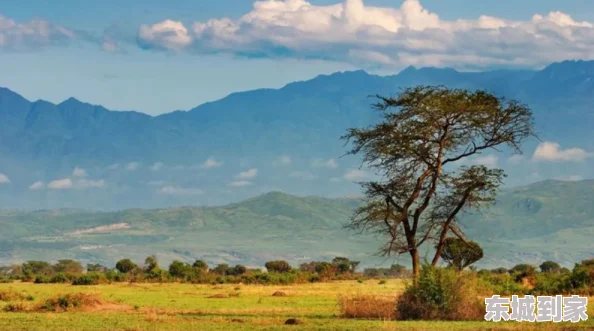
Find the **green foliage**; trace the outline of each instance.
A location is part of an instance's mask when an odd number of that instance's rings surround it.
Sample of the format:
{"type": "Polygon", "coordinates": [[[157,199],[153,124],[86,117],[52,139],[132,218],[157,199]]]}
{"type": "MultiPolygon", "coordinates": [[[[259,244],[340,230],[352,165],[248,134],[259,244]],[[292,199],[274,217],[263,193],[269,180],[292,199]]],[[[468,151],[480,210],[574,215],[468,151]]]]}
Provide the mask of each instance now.
{"type": "Polygon", "coordinates": [[[290,272],[292,269],[288,262],[287,262],[283,260],[277,260],[275,261],[270,261],[265,263],[265,266],[268,271],[268,272],[272,272],[283,273],[290,272]]]}
{"type": "Polygon", "coordinates": [[[539,267],[542,273],[543,272],[549,272],[558,273],[561,271],[561,267],[557,262],[551,261],[544,261],[539,267]]]}
{"type": "Polygon", "coordinates": [[[208,271],[209,267],[207,263],[201,260],[197,260],[193,263],[192,267],[201,270],[205,272],[208,271]]]}
{"type": "Polygon", "coordinates": [[[193,270],[192,266],[186,263],[179,261],[174,261],[170,264],[169,269],[169,273],[172,277],[179,278],[185,278],[190,275],[193,271],[193,270]]]}
{"type": "Polygon", "coordinates": [[[153,270],[159,269],[158,261],[156,255],[150,255],[152,256],[148,256],[145,260],[145,270],[148,272],[155,271],[153,270]]]}
{"type": "Polygon", "coordinates": [[[55,272],[62,273],[82,273],[83,269],[82,265],[78,262],[73,260],[67,259],[63,260],[59,260],[53,267],[55,272]]]}
{"type": "Polygon", "coordinates": [[[461,239],[456,237],[450,237],[445,240],[441,254],[441,258],[460,271],[479,260],[483,258],[483,250],[476,242],[472,241],[468,242],[468,243],[461,239]]]}
{"type": "Polygon", "coordinates": [[[82,275],[75,279],[72,283],[72,285],[79,285],[86,286],[95,285],[99,285],[107,282],[107,278],[105,274],[97,272],[89,272],[89,273],[82,275]]]}
{"type": "Polygon", "coordinates": [[[484,303],[478,296],[490,293],[488,286],[477,277],[474,273],[470,272],[461,274],[452,268],[436,268],[425,262],[421,269],[420,276],[416,282],[408,286],[405,291],[398,299],[397,310],[399,319],[406,320],[481,320],[484,315],[484,303]]]}
{"type": "Polygon", "coordinates": [[[117,262],[115,268],[122,273],[128,273],[136,269],[138,267],[129,259],[122,259],[117,262]]]}

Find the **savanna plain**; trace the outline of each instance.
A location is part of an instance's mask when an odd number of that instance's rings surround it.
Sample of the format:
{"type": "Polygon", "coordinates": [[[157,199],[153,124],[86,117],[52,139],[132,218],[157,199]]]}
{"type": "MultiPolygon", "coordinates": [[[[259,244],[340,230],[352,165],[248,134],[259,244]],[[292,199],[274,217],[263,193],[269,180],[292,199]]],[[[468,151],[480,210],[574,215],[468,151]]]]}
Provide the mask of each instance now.
{"type": "MultiPolygon", "coordinates": [[[[349,281],[273,286],[225,284],[219,285],[121,283],[95,286],[77,286],[57,284],[8,283],[0,285],[0,330],[89,330],[96,329],[119,330],[267,330],[441,330],[576,330],[594,330],[592,319],[578,323],[459,322],[391,321],[384,319],[367,319],[345,318],[344,311],[349,308],[340,305],[343,297],[371,296],[388,303],[394,300],[404,290],[407,280],[395,279],[380,281],[371,279],[363,281],[349,281]],[[73,298],[79,298],[79,303],[67,302],[73,298]],[[50,301],[54,305],[45,309],[50,301]]],[[[594,306],[590,297],[588,311],[589,316],[594,315],[594,306]]]]}

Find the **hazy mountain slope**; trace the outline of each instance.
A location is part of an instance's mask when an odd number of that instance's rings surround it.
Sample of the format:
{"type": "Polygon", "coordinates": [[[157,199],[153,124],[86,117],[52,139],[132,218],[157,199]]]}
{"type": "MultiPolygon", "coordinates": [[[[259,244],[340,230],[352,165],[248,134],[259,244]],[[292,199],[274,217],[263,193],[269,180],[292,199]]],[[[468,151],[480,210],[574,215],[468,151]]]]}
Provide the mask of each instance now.
{"type": "MultiPolygon", "coordinates": [[[[336,255],[345,255],[370,265],[387,261],[372,255],[382,242],[376,238],[347,231],[342,228],[360,202],[353,199],[331,199],[312,197],[298,197],[274,191],[239,203],[219,207],[197,208],[191,207],[150,210],[130,210],[108,213],[73,210],[40,211],[36,212],[0,211],[0,264],[31,259],[55,260],[62,257],[112,264],[121,257],[128,256],[140,261],[147,255],[155,253],[165,262],[175,259],[190,260],[201,257],[212,263],[226,262],[259,265],[269,259],[282,258],[297,264],[304,259],[329,259],[336,255]]],[[[565,265],[592,256],[594,252],[591,236],[594,232],[594,208],[591,203],[594,198],[594,181],[568,182],[546,181],[529,186],[503,192],[496,206],[480,217],[466,215],[462,222],[469,237],[481,243],[486,250],[482,266],[509,265],[521,262],[538,263],[545,259],[554,259],[565,265]]],[[[408,256],[400,256],[399,262],[408,264],[408,256]]]]}

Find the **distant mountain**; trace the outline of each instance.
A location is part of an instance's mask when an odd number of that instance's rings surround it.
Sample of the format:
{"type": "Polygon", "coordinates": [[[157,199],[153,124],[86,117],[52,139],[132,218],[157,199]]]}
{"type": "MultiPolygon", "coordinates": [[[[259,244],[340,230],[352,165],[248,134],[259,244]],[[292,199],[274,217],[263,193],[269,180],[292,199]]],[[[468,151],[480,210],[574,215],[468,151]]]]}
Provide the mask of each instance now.
{"type": "MultiPolygon", "coordinates": [[[[361,261],[364,266],[391,263],[395,260],[373,256],[383,239],[344,230],[342,226],[348,222],[354,209],[362,202],[356,199],[332,199],[313,197],[299,197],[277,192],[272,192],[237,203],[219,207],[185,207],[150,210],[137,209],[111,213],[74,210],[61,210],[26,212],[10,210],[0,211],[0,265],[32,259],[53,260],[60,258],[70,258],[113,265],[121,257],[130,257],[139,262],[149,255],[156,253],[163,264],[175,259],[190,261],[200,258],[211,263],[240,263],[258,266],[271,259],[286,259],[295,265],[307,260],[318,259],[328,260],[335,256],[346,256],[361,261]]],[[[567,182],[545,181],[525,187],[510,189],[502,193],[495,207],[482,215],[464,215],[462,223],[468,237],[481,243],[486,253],[481,267],[511,266],[517,263],[540,263],[546,259],[553,259],[568,267],[582,259],[594,257],[594,244],[591,240],[594,230],[594,181],[567,182]]],[[[396,260],[403,264],[409,264],[409,257],[404,255],[396,260]]]]}
{"type": "MultiPolygon", "coordinates": [[[[363,71],[345,72],[320,76],[308,81],[292,83],[278,90],[264,89],[232,94],[218,101],[204,104],[188,111],[178,111],[155,117],[136,112],[112,111],[71,98],[57,105],[42,101],[30,102],[9,89],[0,88],[0,172],[10,177],[11,185],[0,186],[0,198],[5,206],[27,208],[40,207],[80,207],[104,209],[165,206],[173,204],[193,204],[197,197],[162,195],[156,194],[156,188],[138,184],[162,181],[174,186],[194,186],[209,192],[208,199],[198,199],[204,203],[222,203],[247,198],[255,191],[225,194],[217,191],[247,167],[258,168],[260,175],[259,192],[277,189],[290,189],[295,193],[329,195],[345,194],[353,191],[354,186],[336,185],[340,189],[330,188],[327,182],[307,182],[297,180],[300,176],[312,178],[302,169],[309,167],[312,159],[336,159],[346,151],[340,138],[348,127],[369,125],[377,120],[377,114],[370,110],[370,94],[392,95],[401,88],[419,84],[438,84],[453,87],[490,90],[499,95],[517,99],[531,106],[535,111],[537,128],[543,140],[550,140],[569,147],[589,147],[594,123],[594,61],[569,61],[553,64],[539,71],[521,71],[459,72],[452,69],[420,68],[411,67],[393,76],[374,76],[363,71]],[[104,190],[69,192],[32,191],[27,188],[36,181],[48,182],[68,176],[76,166],[86,169],[97,180],[105,180],[104,190]],[[226,166],[206,175],[188,171],[156,175],[147,168],[156,163],[195,169],[210,156],[224,161],[226,166]],[[293,178],[287,174],[274,175],[273,160],[287,154],[294,158],[293,178]],[[130,164],[141,165],[144,172],[130,172],[116,173],[110,170],[130,164]]],[[[341,172],[327,175],[340,177],[350,167],[359,166],[356,158],[341,159],[341,172]]]]}

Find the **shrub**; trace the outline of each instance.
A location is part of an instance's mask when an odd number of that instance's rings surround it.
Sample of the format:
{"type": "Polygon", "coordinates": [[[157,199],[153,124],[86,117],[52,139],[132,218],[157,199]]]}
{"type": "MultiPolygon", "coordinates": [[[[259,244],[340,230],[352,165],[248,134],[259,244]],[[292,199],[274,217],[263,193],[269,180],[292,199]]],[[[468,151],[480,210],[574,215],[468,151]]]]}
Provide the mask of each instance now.
{"type": "Polygon", "coordinates": [[[25,296],[21,293],[10,290],[8,291],[0,291],[0,301],[8,302],[12,301],[16,301],[25,299],[25,296]]]}
{"type": "Polygon", "coordinates": [[[72,281],[72,280],[63,273],[59,273],[52,277],[49,282],[52,283],[66,283],[72,281]]]}
{"type": "Polygon", "coordinates": [[[473,272],[459,273],[450,268],[436,268],[425,262],[422,268],[420,276],[416,283],[408,286],[405,291],[399,298],[397,304],[397,314],[399,319],[406,320],[482,320],[484,316],[484,301],[479,298],[480,294],[485,295],[491,291],[473,272]]]}
{"type": "Polygon", "coordinates": [[[562,274],[550,272],[544,272],[536,275],[536,285],[531,292],[531,294],[536,295],[557,295],[570,294],[573,290],[571,279],[571,274],[562,274]]]}
{"type": "Polygon", "coordinates": [[[57,312],[62,311],[66,311],[99,305],[103,301],[96,295],[89,294],[83,293],[77,293],[71,294],[59,295],[55,297],[48,299],[41,304],[38,308],[38,310],[45,311],[53,311],[57,312]]]}
{"type": "Polygon", "coordinates": [[[28,310],[27,306],[20,302],[16,302],[18,303],[9,303],[8,305],[4,306],[3,311],[6,312],[23,312],[28,310]]]}
{"type": "Polygon", "coordinates": [[[192,267],[203,271],[205,272],[208,271],[209,267],[207,263],[201,260],[197,260],[193,263],[192,267]]]}
{"type": "Polygon", "coordinates": [[[395,302],[395,298],[391,298],[372,295],[360,295],[349,296],[343,295],[339,296],[338,302],[342,317],[347,318],[392,320],[396,318],[395,302]]]}
{"type": "Polygon", "coordinates": [[[104,274],[95,272],[90,272],[75,279],[72,283],[72,285],[81,286],[85,286],[98,285],[106,282],[107,280],[104,274]]]}
{"type": "Polygon", "coordinates": [[[129,259],[122,259],[116,263],[116,269],[122,273],[128,273],[132,271],[137,268],[136,264],[135,264],[129,259]]]}
{"type": "Polygon", "coordinates": [[[54,266],[54,270],[59,273],[82,273],[83,269],[82,265],[78,262],[73,260],[67,259],[63,259],[65,260],[59,260],[54,266]]]}
{"type": "Polygon", "coordinates": [[[283,273],[290,272],[292,269],[288,262],[287,262],[283,260],[277,260],[275,261],[270,261],[265,263],[265,266],[268,271],[268,272],[272,272],[283,273]]]}
{"type": "Polygon", "coordinates": [[[50,283],[51,279],[48,276],[42,275],[38,276],[37,276],[34,281],[35,284],[46,284],[50,283]]]}

